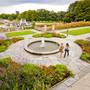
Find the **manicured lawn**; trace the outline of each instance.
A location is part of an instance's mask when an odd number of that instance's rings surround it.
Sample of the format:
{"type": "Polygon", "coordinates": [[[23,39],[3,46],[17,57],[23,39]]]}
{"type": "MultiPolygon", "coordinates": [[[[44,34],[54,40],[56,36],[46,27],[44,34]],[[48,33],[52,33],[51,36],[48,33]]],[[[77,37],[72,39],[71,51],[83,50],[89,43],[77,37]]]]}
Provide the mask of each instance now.
{"type": "MultiPolygon", "coordinates": [[[[90,33],[90,28],[84,28],[80,29],[74,30],[69,31],[68,34],[73,35],[78,35],[90,33]]],[[[63,33],[67,33],[68,32],[65,32],[63,33]]]]}
{"type": "Polygon", "coordinates": [[[25,31],[21,31],[15,32],[6,33],[6,36],[9,37],[19,36],[24,35],[33,34],[34,32],[33,33],[30,29],[30,32],[29,30],[27,31],[26,29],[25,31]]]}

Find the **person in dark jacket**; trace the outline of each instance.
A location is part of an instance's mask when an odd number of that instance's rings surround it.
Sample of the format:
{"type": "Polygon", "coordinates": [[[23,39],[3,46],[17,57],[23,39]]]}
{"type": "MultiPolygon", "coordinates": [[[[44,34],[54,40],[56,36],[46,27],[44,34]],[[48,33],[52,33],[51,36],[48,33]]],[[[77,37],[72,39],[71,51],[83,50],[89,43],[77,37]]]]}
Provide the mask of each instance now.
{"type": "Polygon", "coordinates": [[[69,56],[69,44],[67,42],[65,48],[64,58],[67,56],[65,55],[69,56]]]}

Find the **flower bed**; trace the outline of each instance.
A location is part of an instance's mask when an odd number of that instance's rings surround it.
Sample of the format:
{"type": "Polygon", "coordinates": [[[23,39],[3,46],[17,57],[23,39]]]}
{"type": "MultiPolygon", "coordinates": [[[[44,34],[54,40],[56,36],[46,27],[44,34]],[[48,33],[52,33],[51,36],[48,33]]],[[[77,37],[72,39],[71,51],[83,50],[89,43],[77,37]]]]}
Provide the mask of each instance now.
{"type": "Polygon", "coordinates": [[[37,38],[42,37],[49,38],[54,37],[63,38],[67,37],[63,34],[53,32],[55,33],[44,32],[46,33],[39,33],[33,34],[33,37],[37,38]]]}
{"type": "Polygon", "coordinates": [[[73,22],[69,23],[62,24],[64,23],[56,24],[56,29],[65,29],[70,28],[81,27],[86,26],[90,26],[90,21],[84,22],[86,21],[81,21],[77,22],[73,22]]]}
{"type": "Polygon", "coordinates": [[[82,40],[78,40],[74,41],[79,45],[80,45],[81,49],[82,47],[83,52],[80,58],[81,59],[85,61],[90,63],[90,41],[82,40]]]}
{"type": "Polygon", "coordinates": [[[74,76],[74,74],[70,71],[67,69],[67,67],[61,64],[58,64],[54,66],[48,66],[48,67],[40,65],[27,64],[21,65],[17,63],[12,61],[11,58],[2,58],[4,59],[0,59],[0,90],[47,90],[54,85],[59,82],[67,78],[67,77],[74,76]]]}
{"type": "Polygon", "coordinates": [[[6,50],[11,44],[24,39],[23,37],[13,37],[12,39],[8,39],[4,40],[5,39],[0,39],[0,52],[2,52],[6,50]]]}
{"type": "MultiPolygon", "coordinates": [[[[55,30],[65,29],[79,27],[90,26],[90,21],[84,22],[86,21],[81,21],[77,22],[74,22],[68,23],[56,22],[55,25],[55,30]]],[[[52,30],[52,23],[40,23],[35,25],[35,29],[43,31],[44,29],[44,25],[47,25],[47,30],[52,30]]]]}

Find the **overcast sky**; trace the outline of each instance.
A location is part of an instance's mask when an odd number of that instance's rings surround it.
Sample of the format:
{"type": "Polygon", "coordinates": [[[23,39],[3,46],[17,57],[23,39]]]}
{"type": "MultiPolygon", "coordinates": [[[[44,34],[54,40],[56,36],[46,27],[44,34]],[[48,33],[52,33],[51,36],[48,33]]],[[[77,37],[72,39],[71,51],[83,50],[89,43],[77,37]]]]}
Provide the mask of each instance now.
{"type": "Polygon", "coordinates": [[[66,11],[68,7],[70,4],[71,3],[75,2],[77,0],[0,0],[0,13],[15,13],[13,12],[18,11],[23,12],[23,11],[31,9],[34,10],[43,8],[44,9],[58,11],[66,11]]]}

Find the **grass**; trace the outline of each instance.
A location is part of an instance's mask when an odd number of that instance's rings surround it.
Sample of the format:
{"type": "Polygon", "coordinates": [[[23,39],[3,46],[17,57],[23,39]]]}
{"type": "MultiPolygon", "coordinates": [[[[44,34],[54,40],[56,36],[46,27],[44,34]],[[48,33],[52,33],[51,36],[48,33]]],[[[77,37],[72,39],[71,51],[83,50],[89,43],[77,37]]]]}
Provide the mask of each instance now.
{"type": "MultiPolygon", "coordinates": [[[[90,28],[84,28],[80,29],[74,30],[69,31],[68,34],[73,35],[80,35],[90,33],[90,28]]],[[[67,32],[63,32],[66,33],[67,33],[67,32]]]]}
{"type": "Polygon", "coordinates": [[[35,33],[30,30],[31,31],[27,30],[24,30],[26,31],[22,31],[14,32],[6,33],[6,36],[9,37],[19,36],[24,35],[32,34],[35,33]]]}

